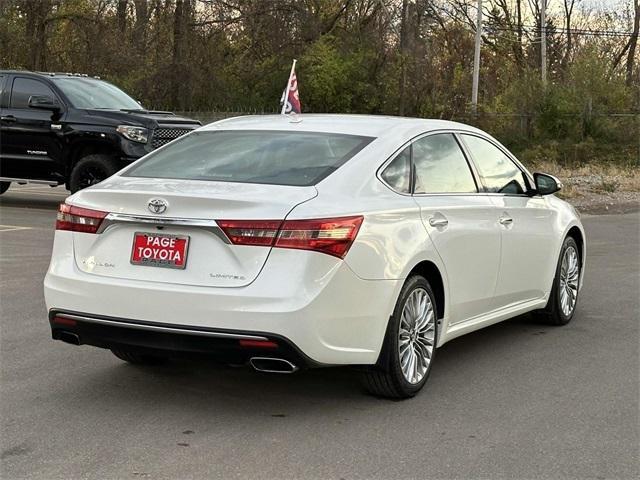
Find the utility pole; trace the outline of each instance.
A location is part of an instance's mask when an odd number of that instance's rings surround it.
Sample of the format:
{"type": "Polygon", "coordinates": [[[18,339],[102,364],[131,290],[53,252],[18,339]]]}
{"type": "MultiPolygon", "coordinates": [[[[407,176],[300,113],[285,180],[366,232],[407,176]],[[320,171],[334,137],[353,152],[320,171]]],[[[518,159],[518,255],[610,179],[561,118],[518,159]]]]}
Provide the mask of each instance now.
{"type": "Polygon", "coordinates": [[[547,81],[547,49],[546,40],[547,42],[546,33],[546,8],[547,0],[541,0],[540,23],[541,21],[541,66],[542,82],[546,87],[547,81]]]}
{"type": "Polygon", "coordinates": [[[480,52],[482,37],[482,0],[477,0],[477,11],[476,32],[475,41],[474,62],[472,92],[472,111],[474,115],[477,115],[478,94],[479,82],[480,56],[480,52]]]}

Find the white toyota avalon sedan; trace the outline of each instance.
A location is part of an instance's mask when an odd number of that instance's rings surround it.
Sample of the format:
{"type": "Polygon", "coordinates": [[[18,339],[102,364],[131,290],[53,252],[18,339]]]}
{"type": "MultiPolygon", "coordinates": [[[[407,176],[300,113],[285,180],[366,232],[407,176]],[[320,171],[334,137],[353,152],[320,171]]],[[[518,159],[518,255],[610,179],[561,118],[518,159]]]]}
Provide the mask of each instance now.
{"type": "Polygon", "coordinates": [[[205,126],[154,151],[103,182],[69,197],[59,208],[51,263],[43,285],[53,338],[77,345],[85,344],[109,349],[119,358],[132,363],[153,363],[175,355],[207,354],[229,363],[249,363],[255,370],[290,373],[300,368],[343,365],[359,365],[369,391],[382,396],[401,398],[415,395],[427,381],[438,347],[455,337],[533,310],[550,325],[565,325],[573,317],[582,283],[585,255],[585,234],[575,209],[552,194],[562,187],[553,176],[529,173],[498,141],[477,128],[445,121],[371,116],[307,115],[297,118],[278,116],[239,117],[205,126]]]}

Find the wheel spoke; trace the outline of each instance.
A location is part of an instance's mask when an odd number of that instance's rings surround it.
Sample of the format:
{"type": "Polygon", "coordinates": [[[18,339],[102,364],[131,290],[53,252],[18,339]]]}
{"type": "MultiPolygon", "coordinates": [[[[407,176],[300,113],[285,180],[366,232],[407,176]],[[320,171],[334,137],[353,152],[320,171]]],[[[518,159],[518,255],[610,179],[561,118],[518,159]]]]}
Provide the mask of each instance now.
{"type": "Polygon", "coordinates": [[[419,383],[427,373],[435,344],[435,325],[436,319],[434,305],[431,298],[425,289],[418,288],[410,293],[403,306],[398,334],[398,353],[402,372],[406,380],[412,384],[419,383]]]}
{"type": "Polygon", "coordinates": [[[416,342],[422,346],[427,347],[432,347],[433,345],[433,339],[424,337],[418,337],[416,340],[416,342]]]}
{"type": "Polygon", "coordinates": [[[569,246],[563,253],[560,272],[559,286],[560,308],[564,315],[570,315],[575,307],[577,299],[580,271],[580,265],[578,255],[576,250],[573,246],[569,246]]]}
{"type": "Polygon", "coordinates": [[[416,365],[417,357],[415,351],[411,347],[410,354],[410,359],[408,369],[409,377],[409,381],[413,383],[414,381],[415,383],[415,377],[416,365]]]}

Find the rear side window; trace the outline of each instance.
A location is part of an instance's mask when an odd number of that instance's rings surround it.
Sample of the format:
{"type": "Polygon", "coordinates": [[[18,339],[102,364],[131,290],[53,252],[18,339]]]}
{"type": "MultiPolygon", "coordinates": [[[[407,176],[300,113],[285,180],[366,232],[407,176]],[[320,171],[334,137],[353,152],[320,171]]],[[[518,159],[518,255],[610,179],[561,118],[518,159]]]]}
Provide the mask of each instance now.
{"type": "Polygon", "coordinates": [[[473,176],[462,150],[452,134],[437,134],[423,137],[413,143],[413,158],[415,169],[415,187],[414,192],[418,194],[441,193],[476,193],[477,189],[473,176]]]}
{"type": "Polygon", "coordinates": [[[470,135],[462,135],[476,165],[483,184],[485,185],[486,191],[494,193],[517,194],[524,194],[526,191],[526,184],[523,173],[508,156],[497,147],[488,141],[479,137],[470,135]]]}
{"type": "Polygon", "coordinates": [[[380,175],[381,177],[387,185],[397,192],[404,193],[410,193],[411,157],[411,148],[409,145],[397,155],[387,166],[380,175]]]}
{"type": "Polygon", "coordinates": [[[51,88],[41,81],[27,78],[17,77],[13,81],[10,104],[10,108],[28,108],[28,104],[29,98],[33,95],[45,95],[55,99],[56,97],[51,88]]]}
{"type": "Polygon", "coordinates": [[[126,172],[124,176],[137,177],[218,181],[298,186],[313,186],[336,170],[368,144],[374,138],[339,134],[307,132],[259,131],[219,131],[197,132],[184,136],[165,147],[148,155],[145,159],[126,172]]]}

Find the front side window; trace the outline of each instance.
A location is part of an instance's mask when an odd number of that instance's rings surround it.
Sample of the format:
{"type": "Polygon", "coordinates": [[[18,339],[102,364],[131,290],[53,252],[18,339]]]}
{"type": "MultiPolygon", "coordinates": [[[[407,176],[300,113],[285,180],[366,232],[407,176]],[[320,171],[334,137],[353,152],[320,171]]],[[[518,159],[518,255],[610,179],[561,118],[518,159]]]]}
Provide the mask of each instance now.
{"type": "Polygon", "coordinates": [[[123,176],[153,178],[199,180],[301,186],[314,185],[335,171],[374,139],[368,137],[328,133],[304,132],[226,130],[198,132],[186,135],[167,146],[148,155],[144,159],[125,172],[123,176]]]}
{"type": "Polygon", "coordinates": [[[411,157],[411,148],[409,145],[399,153],[387,166],[380,175],[381,177],[387,185],[397,192],[404,193],[410,193],[411,157]]]}
{"type": "Polygon", "coordinates": [[[16,77],[13,81],[10,104],[11,108],[19,109],[28,108],[29,98],[34,95],[45,95],[55,99],[56,97],[54,93],[50,87],[41,81],[22,77],[16,77]]]}
{"type": "Polygon", "coordinates": [[[485,139],[476,136],[463,134],[462,136],[473,158],[476,165],[483,184],[488,192],[494,193],[515,194],[524,194],[527,189],[523,173],[508,156],[497,147],[485,139]]]}
{"type": "Polygon", "coordinates": [[[418,194],[443,193],[476,193],[477,189],[473,176],[465,157],[458,143],[452,134],[438,134],[422,137],[413,143],[413,159],[415,170],[415,187],[414,192],[418,194]]]}
{"type": "Polygon", "coordinates": [[[138,110],[142,109],[141,105],[124,92],[115,86],[107,82],[91,78],[73,77],[57,77],[52,80],[56,85],[66,96],[71,103],[73,107],[80,109],[99,109],[122,110],[138,110]]]}

